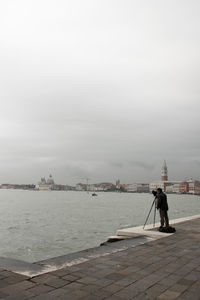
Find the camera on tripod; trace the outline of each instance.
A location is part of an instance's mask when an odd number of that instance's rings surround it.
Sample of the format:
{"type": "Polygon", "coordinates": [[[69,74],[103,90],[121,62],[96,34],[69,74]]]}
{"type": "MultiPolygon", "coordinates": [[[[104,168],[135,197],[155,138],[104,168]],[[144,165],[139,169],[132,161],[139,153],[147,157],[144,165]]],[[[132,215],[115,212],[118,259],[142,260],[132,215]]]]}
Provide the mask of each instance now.
{"type": "Polygon", "coordinates": [[[152,190],[152,194],[153,194],[155,198],[154,199],[151,207],[145,222],[143,228],[144,230],[145,227],[151,212],[153,207],[154,207],[154,220],[153,227],[155,227],[155,223],[156,213],[156,202],[157,198],[156,200],[157,196],[157,191],[156,190],[152,190]]]}
{"type": "Polygon", "coordinates": [[[157,191],[153,190],[152,189],[152,193],[154,196],[155,198],[157,195],[157,191]]]}

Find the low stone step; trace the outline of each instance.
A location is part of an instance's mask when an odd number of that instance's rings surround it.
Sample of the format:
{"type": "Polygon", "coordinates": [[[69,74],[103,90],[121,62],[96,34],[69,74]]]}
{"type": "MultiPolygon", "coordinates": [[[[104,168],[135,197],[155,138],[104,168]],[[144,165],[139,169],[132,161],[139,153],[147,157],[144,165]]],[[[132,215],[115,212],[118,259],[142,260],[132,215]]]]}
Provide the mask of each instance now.
{"type": "Polygon", "coordinates": [[[133,238],[132,236],[122,235],[112,235],[114,236],[109,236],[105,242],[101,243],[101,246],[107,244],[107,243],[111,243],[119,241],[133,238]]]}

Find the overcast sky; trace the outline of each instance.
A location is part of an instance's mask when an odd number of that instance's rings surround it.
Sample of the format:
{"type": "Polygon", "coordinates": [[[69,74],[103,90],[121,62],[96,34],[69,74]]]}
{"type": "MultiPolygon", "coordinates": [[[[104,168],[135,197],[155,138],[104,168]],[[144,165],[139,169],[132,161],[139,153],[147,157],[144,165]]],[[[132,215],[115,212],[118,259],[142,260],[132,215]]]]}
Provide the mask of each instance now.
{"type": "Polygon", "coordinates": [[[88,176],[92,182],[113,181],[119,178],[123,182],[129,183],[151,181],[160,179],[160,171],[164,158],[168,161],[169,179],[200,178],[200,111],[200,2],[196,0],[45,0],[1,0],[0,5],[0,182],[37,183],[41,177],[52,173],[57,183],[73,184],[88,176]]]}

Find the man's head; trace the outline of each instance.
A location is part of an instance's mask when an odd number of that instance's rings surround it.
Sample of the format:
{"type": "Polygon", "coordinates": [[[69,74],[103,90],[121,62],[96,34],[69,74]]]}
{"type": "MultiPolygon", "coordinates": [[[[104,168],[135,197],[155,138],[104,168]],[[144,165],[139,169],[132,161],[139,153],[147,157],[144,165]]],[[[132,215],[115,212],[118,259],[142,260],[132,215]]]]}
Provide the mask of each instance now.
{"type": "Polygon", "coordinates": [[[162,191],[162,189],[161,188],[157,188],[157,192],[159,195],[162,191]]]}

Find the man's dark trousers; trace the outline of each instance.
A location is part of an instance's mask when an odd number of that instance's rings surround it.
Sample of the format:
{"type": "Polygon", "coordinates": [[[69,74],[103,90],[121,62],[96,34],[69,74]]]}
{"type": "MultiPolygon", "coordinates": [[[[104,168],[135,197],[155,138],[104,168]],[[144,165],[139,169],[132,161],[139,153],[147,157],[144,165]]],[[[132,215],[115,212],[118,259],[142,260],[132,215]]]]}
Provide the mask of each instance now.
{"type": "Polygon", "coordinates": [[[159,209],[160,217],[161,226],[164,227],[164,223],[166,227],[169,227],[169,223],[168,214],[166,210],[163,210],[159,209]]]}

